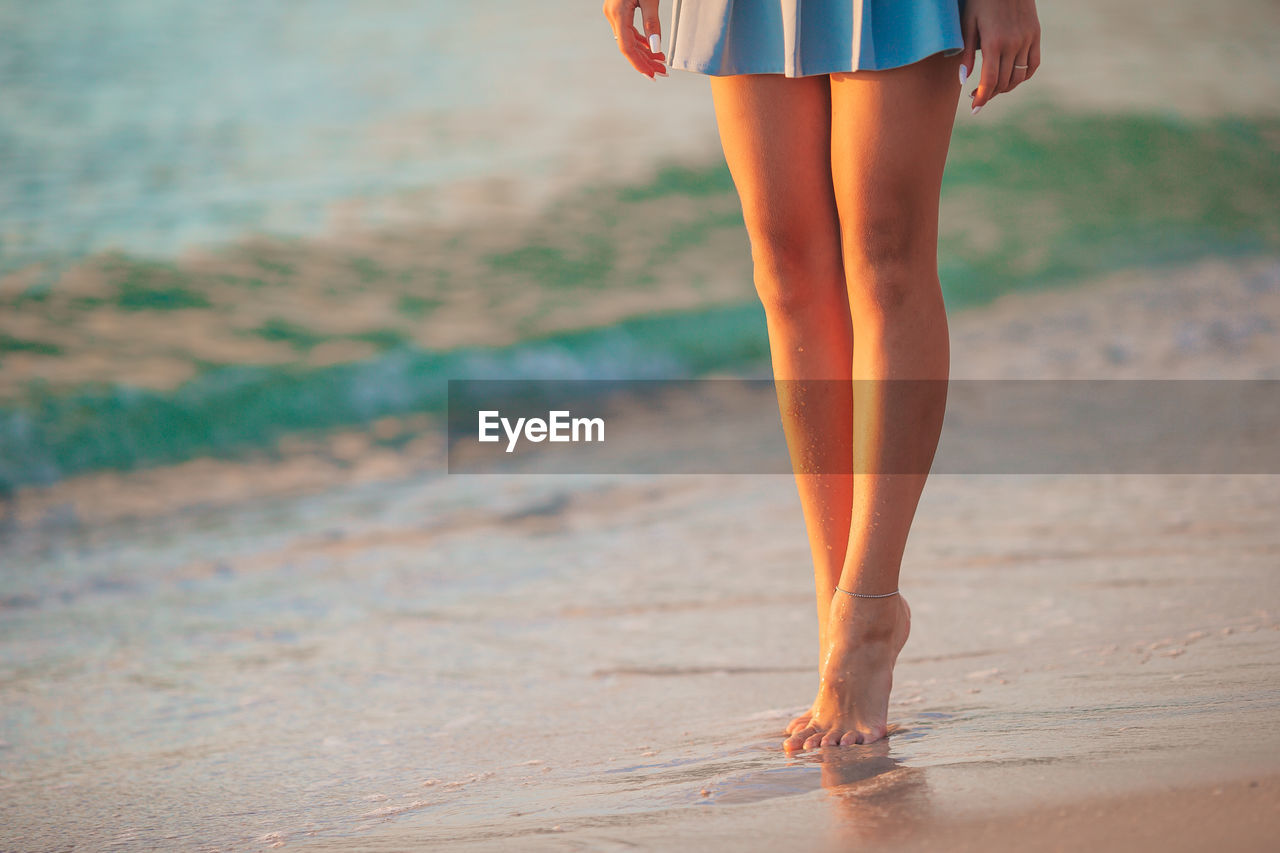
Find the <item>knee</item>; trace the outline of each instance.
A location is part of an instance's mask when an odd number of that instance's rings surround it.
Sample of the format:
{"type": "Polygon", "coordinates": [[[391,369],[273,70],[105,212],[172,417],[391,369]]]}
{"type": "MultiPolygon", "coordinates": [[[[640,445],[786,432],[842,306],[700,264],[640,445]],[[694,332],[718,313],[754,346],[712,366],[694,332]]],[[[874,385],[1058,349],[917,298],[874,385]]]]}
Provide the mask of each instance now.
{"type": "Polygon", "coordinates": [[[829,310],[835,300],[844,300],[843,279],[844,275],[838,241],[823,236],[825,229],[800,221],[770,223],[749,229],[756,291],[769,316],[783,318],[795,316],[814,309],[829,310]]]}
{"type": "Polygon", "coordinates": [[[851,307],[858,313],[884,316],[918,309],[921,300],[938,299],[936,228],[917,227],[907,216],[888,216],[874,218],[843,230],[843,253],[851,307]]]}

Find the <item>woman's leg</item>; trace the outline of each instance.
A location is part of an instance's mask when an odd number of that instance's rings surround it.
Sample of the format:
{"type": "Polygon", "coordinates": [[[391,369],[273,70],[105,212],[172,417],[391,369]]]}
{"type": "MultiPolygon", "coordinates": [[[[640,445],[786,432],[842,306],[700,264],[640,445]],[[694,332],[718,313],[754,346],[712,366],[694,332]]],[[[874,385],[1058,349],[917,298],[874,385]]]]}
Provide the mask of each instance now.
{"type": "Polygon", "coordinates": [[[851,379],[852,351],[851,324],[831,166],[830,86],[826,76],[795,79],[774,75],[744,75],[712,79],[712,90],[724,153],[740,197],[752,250],[756,288],[764,306],[784,428],[797,475],[796,479],[814,561],[821,661],[826,649],[825,632],[832,594],[843,567],[850,526],[852,405],[851,379]],[[838,473],[805,474],[806,469],[838,473]]]}
{"type": "MultiPolygon", "coordinates": [[[[949,361],[948,329],[936,266],[940,185],[958,97],[957,59],[938,56],[892,70],[832,75],[832,169],[855,342],[853,357],[854,485],[850,532],[840,587],[872,595],[895,591],[908,533],[937,444],[944,412],[949,361]]],[[[870,742],[885,736],[893,666],[909,631],[909,611],[901,596],[867,600],[837,593],[830,602],[827,653],[811,721],[784,741],[787,748],[870,742]]]]}

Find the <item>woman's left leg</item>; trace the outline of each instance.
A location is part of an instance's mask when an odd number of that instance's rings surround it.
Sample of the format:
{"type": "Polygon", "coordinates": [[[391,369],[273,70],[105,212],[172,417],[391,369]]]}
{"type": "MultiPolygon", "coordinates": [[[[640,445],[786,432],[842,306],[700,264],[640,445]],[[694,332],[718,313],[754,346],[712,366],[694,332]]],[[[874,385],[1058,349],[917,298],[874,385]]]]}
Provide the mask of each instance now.
{"type": "MultiPolygon", "coordinates": [[[[938,209],[942,175],[958,98],[958,58],[937,55],[897,69],[832,75],[832,168],[853,329],[853,497],[850,532],[840,587],[873,596],[895,590],[907,536],[938,441],[945,405],[949,358],[947,322],[937,273],[938,209]]],[[[909,630],[909,611],[902,597],[855,598],[836,591],[830,605],[820,686],[810,721],[783,742],[788,749],[871,742],[885,736],[893,667],[909,630]]]]}

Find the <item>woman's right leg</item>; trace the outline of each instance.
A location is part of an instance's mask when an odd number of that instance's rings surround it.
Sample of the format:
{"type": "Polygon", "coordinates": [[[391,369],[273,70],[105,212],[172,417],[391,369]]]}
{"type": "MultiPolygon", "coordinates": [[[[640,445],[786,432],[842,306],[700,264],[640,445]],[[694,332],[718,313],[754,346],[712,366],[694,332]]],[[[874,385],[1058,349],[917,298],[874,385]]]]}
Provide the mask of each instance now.
{"type": "MultiPolygon", "coordinates": [[[[712,90],[724,154],[740,197],[752,250],[755,284],[765,310],[780,407],[814,561],[819,637],[819,667],[827,647],[826,629],[834,589],[842,569],[848,543],[853,495],[852,458],[852,328],[831,169],[830,91],[828,77],[786,78],[778,74],[712,77],[712,90]]],[[[788,730],[808,724],[807,715],[794,721],[788,730]]]]}

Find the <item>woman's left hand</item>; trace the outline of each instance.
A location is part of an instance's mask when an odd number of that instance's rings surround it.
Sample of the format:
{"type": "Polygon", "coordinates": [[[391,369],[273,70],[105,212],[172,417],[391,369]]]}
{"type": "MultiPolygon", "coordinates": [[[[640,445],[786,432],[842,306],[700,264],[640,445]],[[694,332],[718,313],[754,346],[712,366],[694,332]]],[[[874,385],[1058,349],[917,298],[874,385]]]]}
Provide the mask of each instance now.
{"type": "Polygon", "coordinates": [[[973,115],[998,94],[1011,91],[1021,83],[1031,78],[1040,64],[1040,29],[1034,0],[967,0],[963,11],[962,28],[965,47],[962,56],[961,82],[975,67],[977,49],[982,51],[982,71],[979,85],[971,94],[973,115]]]}

